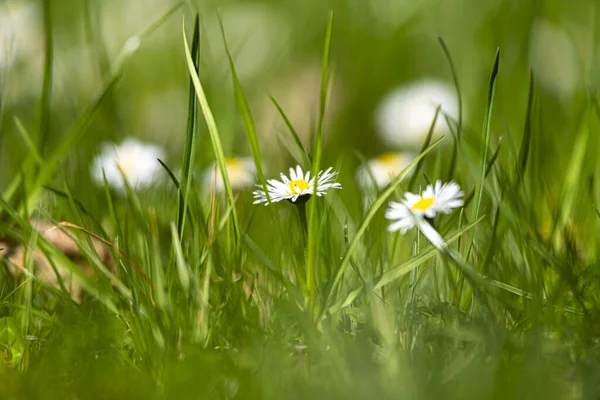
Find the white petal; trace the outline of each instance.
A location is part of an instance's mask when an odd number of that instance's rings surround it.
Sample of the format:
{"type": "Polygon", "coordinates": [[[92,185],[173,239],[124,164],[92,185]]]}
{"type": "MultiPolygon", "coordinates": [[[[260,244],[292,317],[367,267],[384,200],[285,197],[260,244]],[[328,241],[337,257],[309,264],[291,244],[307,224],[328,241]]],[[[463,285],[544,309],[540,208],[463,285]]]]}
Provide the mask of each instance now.
{"type": "Polygon", "coordinates": [[[298,180],[303,178],[303,172],[300,166],[301,165],[297,165],[296,170],[296,175],[298,180]]]}

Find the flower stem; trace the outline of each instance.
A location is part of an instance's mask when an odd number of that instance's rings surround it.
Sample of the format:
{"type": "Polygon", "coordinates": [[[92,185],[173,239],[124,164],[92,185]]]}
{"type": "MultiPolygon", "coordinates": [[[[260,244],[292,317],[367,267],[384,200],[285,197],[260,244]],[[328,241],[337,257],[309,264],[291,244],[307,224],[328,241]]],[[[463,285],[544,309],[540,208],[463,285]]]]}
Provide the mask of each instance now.
{"type": "Polygon", "coordinates": [[[306,208],[305,203],[298,203],[296,204],[302,228],[305,245],[306,247],[307,242],[308,230],[308,226],[306,212],[306,208]]]}
{"type": "Polygon", "coordinates": [[[312,282],[314,274],[311,270],[311,264],[308,259],[309,255],[308,246],[309,246],[308,235],[308,224],[307,219],[305,202],[296,204],[299,215],[303,233],[304,245],[304,253],[306,269],[306,277],[305,306],[307,310],[312,310],[314,302],[313,298],[314,294],[310,292],[312,292],[312,282]]]}

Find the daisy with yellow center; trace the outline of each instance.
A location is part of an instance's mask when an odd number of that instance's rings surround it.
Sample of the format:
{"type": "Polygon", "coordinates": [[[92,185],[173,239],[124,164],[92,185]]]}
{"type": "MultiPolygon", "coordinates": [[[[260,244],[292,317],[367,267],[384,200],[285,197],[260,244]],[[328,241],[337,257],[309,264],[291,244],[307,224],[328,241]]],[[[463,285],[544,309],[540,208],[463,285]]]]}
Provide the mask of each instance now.
{"type": "Polygon", "coordinates": [[[330,189],[342,189],[341,184],[334,182],[338,172],[333,172],[331,167],[324,171],[320,171],[317,175],[317,189],[315,194],[314,192],[315,178],[310,176],[310,171],[303,173],[302,168],[298,165],[296,169],[290,168],[289,174],[289,178],[281,173],[281,181],[271,179],[267,181],[267,189],[271,203],[269,203],[266,193],[261,185],[256,186],[260,189],[253,191],[254,199],[254,204],[264,203],[266,205],[285,200],[298,204],[304,203],[314,194],[318,196],[322,196],[330,189]]]}
{"type": "MultiPolygon", "coordinates": [[[[256,167],[251,158],[244,158],[232,157],[225,160],[227,173],[231,187],[233,191],[240,191],[250,187],[255,183],[256,167]]],[[[222,176],[218,169],[216,161],[210,167],[205,170],[203,177],[203,182],[206,187],[210,188],[215,187],[216,192],[221,193],[225,190],[222,176]]]]}
{"type": "Polygon", "coordinates": [[[439,180],[433,185],[428,185],[421,195],[417,195],[409,192],[405,193],[405,197],[400,203],[392,201],[390,203],[390,208],[386,210],[385,217],[393,222],[387,227],[390,232],[400,231],[403,235],[410,229],[417,226],[430,242],[439,248],[445,247],[445,243],[440,235],[426,220],[426,218],[432,219],[439,213],[448,214],[454,209],[464,206],[463,198],[464,194],[461,190],[459,185],[454,182],[442,184],[439,180]]]}

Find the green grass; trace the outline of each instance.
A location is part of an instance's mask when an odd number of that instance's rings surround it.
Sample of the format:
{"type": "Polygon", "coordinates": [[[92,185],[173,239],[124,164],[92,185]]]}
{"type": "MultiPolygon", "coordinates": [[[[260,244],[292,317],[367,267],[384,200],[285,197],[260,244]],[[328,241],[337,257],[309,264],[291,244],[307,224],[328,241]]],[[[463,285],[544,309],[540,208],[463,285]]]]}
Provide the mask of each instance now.
{"type": "MultiPolygon", "coordinates": [[[[4,259],[0,274],[0,398],[5,399],[197,399],[330,398],[357,399],[595,399],[600,391],[600,292],[598,187],[600,114],[596,89],[585,76],[569,101],[556,99],[518,54],[520,41],[498,37],[501,26],[527,38],[532,4],[486,15],[478,44],[460,42],[462,18],[448,16],[452,29],[431,33],[426,22],[437,3],[427,2],[390,35],[383,35],[384,23],[373,18],[367,26],[351,8],[334,1],[327,3],[334,12],[288,2],[281,7],[315,28],[290,21],[294,39],[288,50],[295,61],[321,58],[319,88],[307,110],[290,109],[265,87],[271,72],[260,78],[245,78],[236,60],[240,44],[230,38],[226,16],[184,1],[164,10],[138,32],[141,48],[101,62],[113,66],[80,105],[70,109],[55,96],[57,29],[73,26],[57,17],[68,5],[43,1],[44,15],[47,48],[39,99],[0,105],[0,197],[0,246],[36,248],[50,260],[51,271],[68,271],[52,286],[36,271],[33,252],[25,252],[25,271],[12,277],[4,259]],[[415,160],[379,193],[368,211],[361,208],[361,194],[352,178],[360,160],[387,149],[370,133],[373,104],[391,85],[420,75],[396,53],[416,45],[409,36],[410,28],[425,30],[433,51],[423,47],[430,70],[453,82],[462,105],[456,122],[439,110],[436,117],[449,123],[452,137],[433,139],[433,125],[415,160]],[[131,97],[161,93],[165,86],[187,90],[187,114],[179,130],[164,133],[170,157],[161,161],[165,180],[139,192],[128,184],[125,195],[93,184],[88,175],[88,161],[103,138],[121,139],[136,116],[118,112],[131,97]],[[304,222],[293,204],[253,205],[250,191],[235,192],[225,171],[226,157],[251,153],[260,186],[298,162],[313,172],[334,166],[344,189],[309,199],[304,222]],[[456,180],[465,192],[465,207],[435,219],[435,225],[448,244],[448,251],[439,251],[414,229],[405,235],[389,233],[383,214],[388,202],[437,179],[456,180]],[[30,226],[31,217],[55,222],[73,237],[81,259],[66,255],[30,226]],[[280,119],[280,141],[261,132],[259,104],[266,104],[280,119]],[[224,183],[223,194],[205,185],[199,171],[215,160],[224,183]],[[143,81],[142,71],[169,69],[160,63],[171,57],[175,65],[161,82],[143,81]],[[343,81],[345,103],[332,122],[326,113],[336,105],[336,80],[343,81]],[[153,33],[178,31],[163,57],[153,33]],[[73,301],[68,292],[70,273],[83,291],[81,302],[73,301]],[[312,123],[309,138],[292,122],[298,113],[312,123]],[[107,243],[113,262],[107,262],[94,248],[95,239],[107,243]],[[225,50],[222,61],[213,54],[214,42],[225,50]],[[87,276],[77,263],[89,264],[94,277],[87,276]]],[[[560,16],[560,6],[550,1],[546,14],[560,16]]],[[[596,40],[590,70],[598,61],[596,40]]],[[[578,7],[598,7],[582,0],[578,7]]],[[[88,18],[86,32],[96,32],[88,18]]]]}

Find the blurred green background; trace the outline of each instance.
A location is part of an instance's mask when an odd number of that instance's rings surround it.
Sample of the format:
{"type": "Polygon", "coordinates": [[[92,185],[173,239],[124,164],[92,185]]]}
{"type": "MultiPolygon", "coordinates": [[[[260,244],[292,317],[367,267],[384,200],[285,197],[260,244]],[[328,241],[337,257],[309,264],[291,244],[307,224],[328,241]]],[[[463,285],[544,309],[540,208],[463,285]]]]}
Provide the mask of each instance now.
{"type": "MultiPolygon", "coordinates": [[[[322,1],[229,1],[223,0],[185,3],[150,34],[142,38],[139,48],[126,64],[122,77],[78,145],[73,162],[85,164],[103,139],[120,140],[130,134],[166,146],[175,168],[184,143],[188,78],[183,53],[181,25],[184,15],[192,26],[191,4],[200,11],[202,24],[201,73],[228,155],[247,155],[240,117],[232,117],[236,112],[224,49],[217,21],[217,11],[221,14],[231,49],[255,119],[262,148],[273,162],[273,171],[291,162],[278,138],[285,127],[267,95],[277,98],[301,136],[308,137],[314,128],[318,103],[321,52],[328,10],[335,12],[335,28],[331,54],[333,73],[325,155],[327,161],[336,160],[339,154],[345,154],[344,163],[355,167],[359,161],[351,155],[358,148],[368,157],[390,149],[377,138],[374,125],[374,110],[381,98],[396,86],[429,77],[452,84],[452,76],[437,37],[443,38],[451,52],[463,94],[466,128],[477,133],[483,120],[490,74],[496,49],[500,48],[501,60],[493,122],[493,141],[502,136],[512,143],[519,143],[524,124],[530,68],[535,71],[539,88],[539,138],[545,157],[539,161],[552,172],[562,171],[569,155],[563,148],[571,145],[583,107],[587,87],[598,84],[596,2],[579,0],[566,3],[559,1],[322,1]]],[[[75,118],[99,92],[126,41],[159,19],[175,2],[153,0],[127,1],[55,1],[51,2],[55,47],[52,98],[51,145],[58,143],[75,118]]],[[[13,116],[18,116],[28,129],[33,129],[36,106],[42,87],[44,51],[43,13],[40,1],[4,0],[0,10],[14,26],[14,62],[2,71],[2,144],[0,185],[5,185],[17,169],[25,150],[15,137],[13,116]]],[[[200,166],[206,165],[211,157],[210,146],[200,146],[200,166]]],[[[68,171],[78,181],[87,179],[76,174],[85,168],[68,171]]]]}
{"type": "MultiPolygon", "coordinates": [[[[40,147],[41,157],[52,154],[122,66],[116,84],[107,91],[80,139],[70,149],[48,185],[62,189],[67,181],[75,199],[107,227],[111,210],[102,189],[91,182],[90,166],[102,143],[133,136],[166,148],[166,164],[174,171],[180,170],[188,115],[189,75],[184,54],[182,22],[190,39],[196,11],[200,16],[200,77],[219,128],[226,156],[251,155],[236,104],[218,18],[222,19],[228,44],[255,121],[267,177],[274,177],[299,162],[285,124],[268,96],[277,99],[308,149],[317,127],[324,36],[330,10],[334,17],[330,62],[331,83],[324,133],[323,167],[336,166],[343,188],[333,210],[357,226],[364,212],[354,174],[361,161],[389,151],[419,151],[421,142],[395,147],[378,135],[376,108],[393,89],[428,78],[454,87],[452,72],[439,38],[448,46],[462,94],[464,141],[454,177],[468,193],[478,185],[483,126],[496,50],[500,52],[489,148],[503,144],[486,187],[482,211],[487,217],[478,229],[471,261],[499,282],[510,283],[536,294],[490,294],[473,284],[472,304],[450,304],[449,274],[425,275],[414,290],[415,275],[392,285],[385,300],[362,291],[355,308],[316,326],[292,295],[286,299],[264,275],[257,246],[283,273],[302,263],[301,233],[292,208],[280,207],[288,237],[279,236],[269,211],[253,208],[249,191],[240,194],[236,205],[246,232],[256,242],[232,262],[226,238],[217,241],[208,338],[190,338],[197,321],[197,294],[181,295],[174,272],[166,278],[172,305],[166,312],[137,293],[151,290],[131,278],[132,300],[111,294],[120,312],[117,316],[92,299],[78,306],[58,296],[14,300],[23,283],[3,275],[0,334],[5,363],[0,369],[0,398],[391,398],[596,398],[600,389],[598,236],[597,133],[597,90],[600,83],[600,3],[595,0],[274,0],[270,1],[70,0],[0,0],[0,189],[4,193],[21,173],[28,183],[36,173],[23,163],[31,154],[19,124],[40,147]],[[505,193],[505,184],[513,178],[525,127],[532,72],[535,92],[531,113],[531,146],[523,192],[505,193]],[[267,282],[259,297],[244,300],[244,290],[234,277],[239,263],[267,282]],[[46,31],[52,31],[53,47],[49,119],[42,120],[46,31]],[[586,128],[591,132],[581,169],[573,168],[574,144],[586,128]],[[27,306],[36,310],[26,324],[19,322],[27,306]],[[565,198],[569,209],[559,218],[565,198]],[[557,224],[565,232],[550,233],[557,224]]],[[[117,241],[135,259],[172,265],[169,222],[175,218],[177,195],[167,175],[140,196],[141,209],[155,209],[161,241],[154,241],[153,221],[140,223],[125,196],[113,196],[127,233],[117,241]]],[[[397,263],[393,255],[413,255],[413,242],[388,238],[381,217],[368,230],[356,264],[377,272],[397,263]]],[[[324,229],[321,288],[324,292],[347,244],[341,223],[324,229]]],[[[201,173],[215,160],[212,146],[201,116],[195,167],[198,204],[208,203],[210,189],[202,185],[201,173]]],[[[72,205],[46,191],[33,210],[20,209],[23,215],[48,215],[57,221],[76,219],[72,205]]],[[[433,179],[445,177],[453,143],[450,135],[425,160],[424,171],[433,179]]],[[[206,250],[196,231],[181,239],[186,257],[204,274],[206,250]]],[[[345,296],[359,279],[353,274],[340,290],[345,296]]],[[[16,222],[2,213],[2,234],[16,222]]],[[[447,261],[441,260],[425,265],[446,272],[447,261]]],[[[150,262],[141,269],[154,271],[150,262]]]]}

